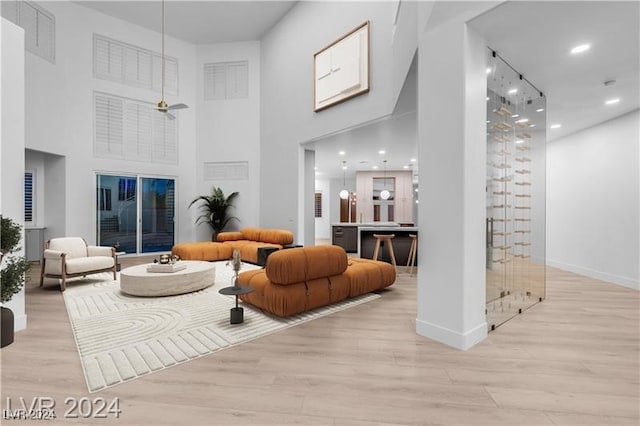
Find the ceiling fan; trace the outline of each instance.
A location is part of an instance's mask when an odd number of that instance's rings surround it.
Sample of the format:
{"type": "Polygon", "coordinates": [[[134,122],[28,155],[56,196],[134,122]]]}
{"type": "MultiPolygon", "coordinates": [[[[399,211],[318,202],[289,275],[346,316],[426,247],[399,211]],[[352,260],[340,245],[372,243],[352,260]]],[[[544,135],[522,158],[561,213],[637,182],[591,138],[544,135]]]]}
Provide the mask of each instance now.
{"type": "Polygon", "coordinates": [[[169,106],[164,99],[165,79],[165,0],[162,0],[162,65],[161,88],[161,100],[157,103],[156,108],[159,112],[163,113],[171,120],[175,119],[175,116],[168,111],[188,108],[187,104],[181,103],[174,104],[169,106]]]}

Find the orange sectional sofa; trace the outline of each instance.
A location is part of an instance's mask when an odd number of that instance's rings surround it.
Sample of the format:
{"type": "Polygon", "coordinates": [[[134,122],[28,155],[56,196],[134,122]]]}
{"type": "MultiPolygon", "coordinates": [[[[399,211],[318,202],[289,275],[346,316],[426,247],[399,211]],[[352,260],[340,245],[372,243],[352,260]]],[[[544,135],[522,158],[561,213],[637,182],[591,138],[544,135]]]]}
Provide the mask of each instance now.
{"type": "Polygon", "coordinates": [[[271,247],[279,249],[283,248],[283,246],[293,244],[294,236],[291,231],[279,229],[270,229],[251,227],[247,227],[235,232],[222,232],[218,234],[217,241],[229,246],[233,249],[239,249],[242,261],[258,264],[258,249],[262,247],[271,247]]]}
{"type": "Polygon", "coordinates": [[[247,227],[238,231],[218,233],[217,242],[200,242],[180,243],[173,246],[171,254],[179,256],[182,260],[193,260],[210,261],[225,260],[231,258],[234,249],[239,249],[242,261],[258,264],[258,248],[270,247],[280,249],[284,246],[292,244],[294,237],[292,232],[287,230],[247,227]]]}
{"type": "Polygon", "coordinates": [[[365,259],[348,258],[343,248],[338,246],[311,246],[277,251],[270,255],[264,269],[241,272],[238,278],[238,284],[254,287],[254,292],[240,296],[241,300],[280,317],[286,317],[336,302],[340,300],[384,288],[394,284],[396,277],[396,270],[390,263],[365,259]]]}

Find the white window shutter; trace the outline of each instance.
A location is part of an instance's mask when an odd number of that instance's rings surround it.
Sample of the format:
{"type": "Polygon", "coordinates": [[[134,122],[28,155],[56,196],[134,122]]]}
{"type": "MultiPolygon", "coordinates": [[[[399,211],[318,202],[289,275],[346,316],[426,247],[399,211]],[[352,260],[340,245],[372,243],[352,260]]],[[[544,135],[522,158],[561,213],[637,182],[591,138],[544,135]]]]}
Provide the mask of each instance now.
{"type": "Polygon", "coordinates": [[[205,100],[240,99],[248,97],[248,61],[211,63],[204,64],[204,96],[205,100]]]}
{"type": "Polygon", "coordinates": [[[94,147],[95,155],[102,157],[122,158],[123,153],[123,145],[124,123],[123,117],[124,113],[124,103],[122,99],[101,95],[95,95],[95,143],[94,147]]]}
{"type": "MultiPolygon", "coordinates": [[[[94,33],[94,77],[114,81],[129,86],[146,88],[161,93],[162,69],[162,55],[134,45],[125,43],[94,33]]],[[[178,60],[167,56],[166,60],[165,85],[165,93],[178,95],[178,60]]]]}
{"type": "Polygon", "coordinates": [[[0,3],[0,12],[1,16],[15,24],[19,26],[19,15],[18,11],[19,5],[17,0],[2,0],[0,3]]]}
{"type": "Polygon", "coordinates": [[[156,112],[148,106],[130,102],[127,105],[127,136],[124,157],[128,159],[144,161],[151,161],[152,131],[152,113],[156,112]]]}

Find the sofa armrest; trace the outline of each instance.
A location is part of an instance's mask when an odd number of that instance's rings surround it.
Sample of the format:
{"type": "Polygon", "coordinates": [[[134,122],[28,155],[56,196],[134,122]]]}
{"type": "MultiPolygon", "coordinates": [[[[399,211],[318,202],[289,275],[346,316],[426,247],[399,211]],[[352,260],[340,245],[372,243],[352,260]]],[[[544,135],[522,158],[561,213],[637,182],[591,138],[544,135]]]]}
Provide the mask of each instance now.
{"type": "Polygon", "coordinates": [[[101,246],[87,246],[87,252],[89,257],[94,256],[100,256],[115,257],[115,250],[113,247],[101,246]]]}
{"type": "Polygon", "coordinates": [[[45,259],[49,259],[58,260],[66,255],[67,254],[63,252],[58,250],[49,249],[45,249],[43,252],[43,258],[45,259]]]}

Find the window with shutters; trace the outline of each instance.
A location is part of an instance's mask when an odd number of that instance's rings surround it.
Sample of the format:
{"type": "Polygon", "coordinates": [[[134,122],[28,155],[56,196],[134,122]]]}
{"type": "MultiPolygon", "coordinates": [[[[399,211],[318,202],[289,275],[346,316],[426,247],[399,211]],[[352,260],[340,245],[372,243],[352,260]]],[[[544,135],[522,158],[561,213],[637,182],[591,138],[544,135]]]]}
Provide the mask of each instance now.
{"type": "Polygon", "coordinates": [[[30,223],[35,222],[34,197],[35,173],[34,171],[25,171],[24,178],[24,221],[30,223]]]}
{"type": "Polygon", "coordinates": [[[1,6],[1,12],[3,17],[23,28],[25,32],[25,49],[30,52],[47,60],[53,63],[55,62],[55,16],[37,4],[27,1],[3,0],[1,6]]]}
{"type": "Polygon", "coordinates": [[[178,145],[177,130],[177,119],[170,119],[167,115],[156,110],[154,106],[144,102],[103,93],[95,92],[94,97],[95,130],[94,141],[94,155],[98,157],[171,164],[177,164],[178,145]]]}
{"type": "Polygon", "coordinates": [[[239,61],[237,62],[231,62],[209,63],[204,64],[204,95],[206,100],[240,99],[248,97],[248,61],[239,61]]]}
{"type": "MultiPolygon", "coordinates": [[[[162,91],[162,55],[153,51],[103,36],[94,33],[93,44],[93,70],[95,78],[114,81],[129,86],[146,88],[158,92],[162,91]]],[[[165,92],[174,95],[178,95],[178,62],[176,58],[170,57],[165,57],[165,92]]]]}

